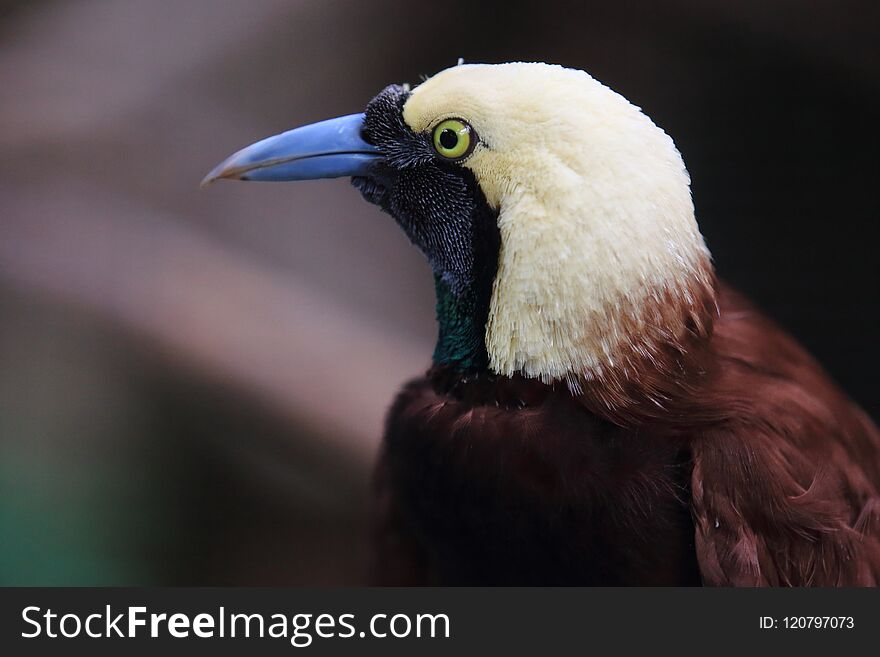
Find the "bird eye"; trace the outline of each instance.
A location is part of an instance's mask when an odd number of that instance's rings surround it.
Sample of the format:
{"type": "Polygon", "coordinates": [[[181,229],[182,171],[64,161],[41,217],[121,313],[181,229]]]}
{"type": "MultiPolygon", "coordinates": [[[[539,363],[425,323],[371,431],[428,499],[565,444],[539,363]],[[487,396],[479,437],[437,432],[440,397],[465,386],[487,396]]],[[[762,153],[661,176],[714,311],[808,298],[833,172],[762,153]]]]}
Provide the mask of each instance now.
{"type": "Polygon", "coordinates": [[[433,145],[438,154],[445,158],[453,160],[460,160],[470,154],[477,141],[470,125],[459,119],[448,119],[443,121],[434,128],[433,137],[433,145]]]}

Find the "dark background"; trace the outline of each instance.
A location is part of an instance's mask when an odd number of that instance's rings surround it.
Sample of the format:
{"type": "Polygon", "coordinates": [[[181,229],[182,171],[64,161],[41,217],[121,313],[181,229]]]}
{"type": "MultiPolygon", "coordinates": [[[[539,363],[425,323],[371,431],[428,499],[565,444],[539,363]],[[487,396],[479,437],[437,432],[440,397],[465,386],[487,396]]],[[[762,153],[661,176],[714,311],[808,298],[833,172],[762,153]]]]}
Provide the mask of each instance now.
{"type": "Polygon", "coordinates": [[[306,122],[360,110],[380,88],[466,61],[542,60],[584,69],[637,104],[676,140],[691,173],[698,218],[722,276],[748,294],[806,345],[850,394],[878,417],[878,268],[877,251],[880,70],[877,2],[671,0],[667,2],[477,2],[160,0],[0,2],[0,584],[355,584],[363,582],[369,473],[386,405],[402,381],[424,369],[434,340],[432,281],[427,267],[390,219],[368,205],[343,180],[281,185],[218,185],[204,193],[197,188],[202,175],[231,151],[269,134],[306,122]]]}

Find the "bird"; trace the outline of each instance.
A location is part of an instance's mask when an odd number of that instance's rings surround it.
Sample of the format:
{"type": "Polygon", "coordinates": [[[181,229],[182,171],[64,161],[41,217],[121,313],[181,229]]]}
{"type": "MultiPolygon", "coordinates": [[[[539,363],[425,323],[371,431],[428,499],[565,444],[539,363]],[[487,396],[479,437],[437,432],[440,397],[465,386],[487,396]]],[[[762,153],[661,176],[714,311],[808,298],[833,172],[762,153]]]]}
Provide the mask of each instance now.
{"type": "Polygon", "coordinates": [[[348,177],[364,199],[389,214],[426,258],[434,278],[438,338],[427,372],[405,384],[390,407],[375,475],[374,583],[407,585],[875,586],[880,578],[880,431],[805,349],[742,295],[720,280],[696,219],[688,171],[672,139],[635,105],[582,70],[543,63],[458,64],[414,85],[389,85],[366,105],[366,111],[289,130],[237,151],[207,175],[205,184],[221,179],[280,181],[348,177]]]}

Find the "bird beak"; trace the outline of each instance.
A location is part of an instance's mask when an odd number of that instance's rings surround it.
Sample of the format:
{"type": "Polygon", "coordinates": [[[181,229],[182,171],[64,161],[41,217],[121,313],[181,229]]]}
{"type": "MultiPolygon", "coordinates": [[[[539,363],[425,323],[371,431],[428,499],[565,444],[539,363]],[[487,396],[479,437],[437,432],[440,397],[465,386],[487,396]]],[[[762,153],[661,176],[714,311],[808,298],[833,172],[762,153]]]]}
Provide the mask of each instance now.
{"type": "Polygon", "coordinates": [[[366,175],[371,165],[382,156],[376,147],[366,142],[361,135],[364,113],[335,118],[304,126],[264,139],[233,154],[217,166],[202,180],[201,187],[206,186],[221,178],[259,181],[291,181],[366,175]]]}

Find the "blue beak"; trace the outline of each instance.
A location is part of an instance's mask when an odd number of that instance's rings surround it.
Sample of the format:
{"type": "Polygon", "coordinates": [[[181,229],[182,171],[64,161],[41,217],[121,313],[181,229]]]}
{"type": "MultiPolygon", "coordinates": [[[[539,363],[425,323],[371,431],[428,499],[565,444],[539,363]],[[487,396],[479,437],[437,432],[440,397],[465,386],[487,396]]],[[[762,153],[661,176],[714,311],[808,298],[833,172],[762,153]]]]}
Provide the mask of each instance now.
{"type": "Polygon", "coordinates": [[[364,113],[335,118],[304,126],[264,139],[235,153],[212,170],[202,181],[203,187],[221,178],[260,181],[291,181],[366,175],[370,167],[381,155],[376,147],[368,143],[361,137],[364,113]]]}

